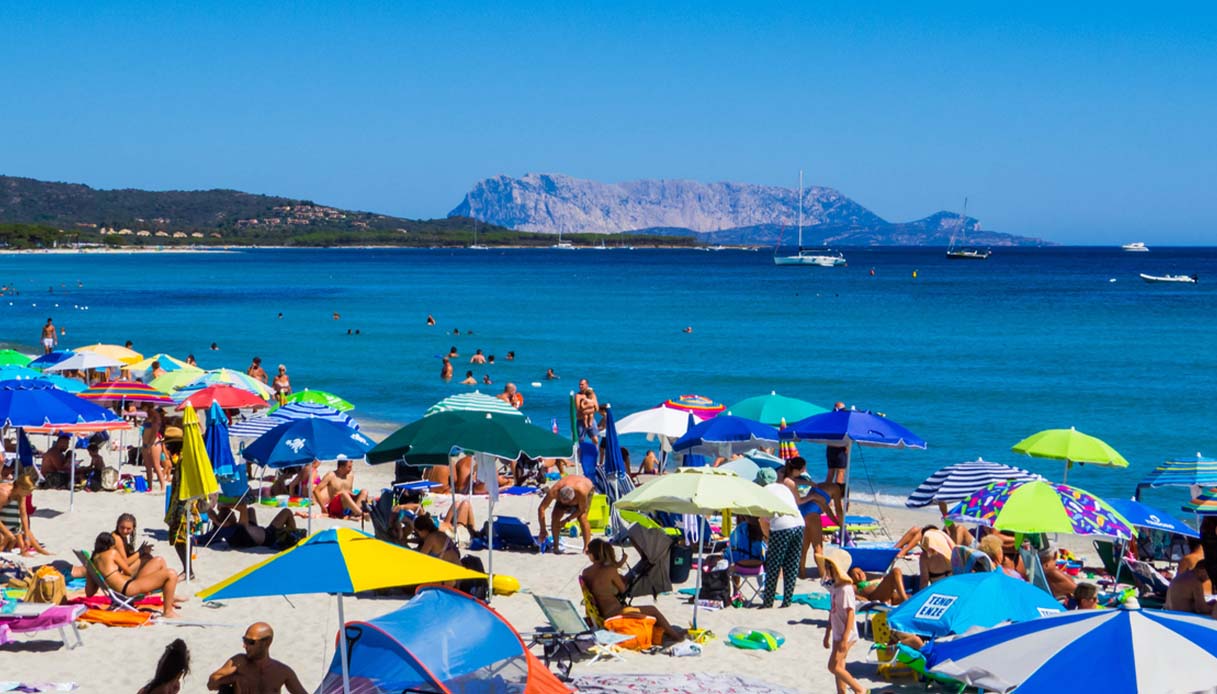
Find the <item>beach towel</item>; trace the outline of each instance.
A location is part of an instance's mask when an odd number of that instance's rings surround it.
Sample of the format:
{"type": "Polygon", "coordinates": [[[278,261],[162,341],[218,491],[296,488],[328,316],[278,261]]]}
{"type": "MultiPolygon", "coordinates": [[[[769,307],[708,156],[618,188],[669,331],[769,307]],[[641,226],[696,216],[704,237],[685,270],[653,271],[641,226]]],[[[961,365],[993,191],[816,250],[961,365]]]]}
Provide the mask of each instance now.
{"type": "Polygon", "coordinates": [[[714,673],[687,672],[667,674],[603,674],[577,677],[569,683],[574,689],[582,694],[614,694],[621,692],[640,694],[735,694],[741,692],[752,694],[796,694],[797,690],[776,686],[748,677],[730,674],[714,673]]]}
{"type": "MultiPolygon", "coordinates": [[[[83,605],[91,609],[109,609],[111,605],[111,600],[107,596],[100,594],[96,594],[92,596],[79,596],[67,599],[64,603],[66,605],[83,605]]],[[[136,607],[157,608],[163,607],[163,600],[161,594],[147,595],[132,604],[136,607]]]]}
{"type": "Polygon", "coordinates": [[[146,612],[115,611],[99,609],[88,609],[77,619],[81,621],[119,627],[135,627],[147,625],[154,617],[154,613],[146,612]]]}
{"type": "Polygon", "coordinates": [[[11,681],[0,681],[0,692],[60,692],[73,691],[79,688],[75,682],[36,682],[30,683],[11,681]]]}

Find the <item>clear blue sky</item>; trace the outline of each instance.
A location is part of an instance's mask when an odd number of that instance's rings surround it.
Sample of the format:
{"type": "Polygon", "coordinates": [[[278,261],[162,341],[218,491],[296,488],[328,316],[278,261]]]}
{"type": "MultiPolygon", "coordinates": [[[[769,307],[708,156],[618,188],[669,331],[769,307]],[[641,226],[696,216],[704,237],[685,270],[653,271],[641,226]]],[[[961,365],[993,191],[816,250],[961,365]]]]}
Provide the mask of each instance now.
{"type": "Polygon", "coordinates": [[[110,187],[230,188],[308,198],[327,204],[415,217],[444,216],[476,180],[491,175],[555,172],[608,181],[663,177],[795,185],[801,167],[810,182],[833,186],[892,222],[912,219],[971,200],[969,211],[989,228],[1077,243],[1214,243],[1217,231],[1217,10],[1202,4],[946,3],[794,3],[764,7],[707,2],[625,3],[207,2],[203,3],[15,2],[0,3],[0,173],[110,187]]]}

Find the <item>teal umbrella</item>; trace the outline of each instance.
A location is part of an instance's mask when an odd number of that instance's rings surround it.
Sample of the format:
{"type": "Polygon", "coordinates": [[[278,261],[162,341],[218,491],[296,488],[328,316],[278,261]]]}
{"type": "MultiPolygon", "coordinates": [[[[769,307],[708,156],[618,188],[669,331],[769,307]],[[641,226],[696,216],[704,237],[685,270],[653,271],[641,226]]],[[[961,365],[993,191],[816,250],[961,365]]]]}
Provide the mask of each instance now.
{"type": "Polygon", "coordinates": [[[754,396],[738,402],[726,409],[732,415],[758,421],[771,426],[779,426],[785,423],[792,423],[814,415],[824,413],[827,409],[800,399],[779,395],[771,391],[769,395],[754,396]]]}

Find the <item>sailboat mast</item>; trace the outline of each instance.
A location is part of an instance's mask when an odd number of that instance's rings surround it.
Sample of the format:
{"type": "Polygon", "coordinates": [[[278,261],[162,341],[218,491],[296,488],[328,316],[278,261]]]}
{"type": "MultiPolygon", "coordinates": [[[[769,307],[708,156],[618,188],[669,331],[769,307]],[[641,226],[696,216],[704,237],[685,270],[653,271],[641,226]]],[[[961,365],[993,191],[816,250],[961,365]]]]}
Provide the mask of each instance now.
{"type": "Polygon", "coordinates": [[[798,211],[798,247],[802,249],[802,236],[803,214],[803,192],[804,184],[803,171],[800,169],[799,178],[798,211]]]}

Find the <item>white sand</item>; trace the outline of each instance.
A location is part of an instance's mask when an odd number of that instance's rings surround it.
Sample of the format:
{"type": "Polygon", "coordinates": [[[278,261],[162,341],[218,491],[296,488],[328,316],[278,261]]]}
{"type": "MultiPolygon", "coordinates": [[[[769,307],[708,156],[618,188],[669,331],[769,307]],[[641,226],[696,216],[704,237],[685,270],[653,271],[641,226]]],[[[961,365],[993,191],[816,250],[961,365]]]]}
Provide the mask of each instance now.
{"type": "MultiPolygon", "coordinates": [[[[338,625],[334,597],[304,595],[238,600],[211,607],[194,598],[182,610],[179,625],[164,623],[142,628],[109,628],[95,625],[83,630],[84,647],[71,651],[59,647],[57,636],[16,635],[20,649],[11,645],[0,651],[0,679],[30,681],[75,681],[87,692],[134,692],[150,678],[164,646],[174,638],[183,638],[190,646],[193,667],[182,691],[204,691],[207,676],[229,657],[241,651],[241,636],[248,623],[267,620],[277,632],[271,654],[292,666],[310,692],[319,684],[331,660],[338,625]],[[207,626],[185,626],[194,621],[207,626]]],[[[803,691],[832,691],[833,683],[825,668],[827,652],[821,647],[827,613],[799,605],[786,609],[730,609],[701,613],[701,625],[723,636],[734,626],[772,628],[786,635],[788,641],[778,653],[740,650],[727,646],[721,638],[709,643],[700,657],[672,658],[665,655],[626,654],[623,662],[577,663],[574,675],[604,672],[664,672],[699,671],[744,674],[803,691]]],[[[162,494],[78,493],[74,511],[68,514],[68,494],[60,491],[38,491],[34,497],[39,510],[33,522],[36,535],[56,554],[53,558],[73,561],[71,549],[90,549],[98,532],[112,529],[119,512],[130,511],[138,516],[140,537],[155,542],[155,553],[175,567],[178,560],[165,540],[162,494]]],[[[495,571],[518,577],[525,591],[509,597],[494,597],[493,606],[524,634],[546,623],[530,594],[566,597],[579,605],[578,575],[587,561],[577,551],[564,556],[500,552],[495,554],[495,571]]],[[[268,552],[199,549],[192,593],[266,557],[268,552]]],[[[855,504],[852,512],[873,514],[894,530],[933,521],[935,513],[855,504]]],[[[401,599],[347,598],[346,619],[369,619],[400,607],[401,599]]],[[[851,671],[871,687],[882,687],[864,639],[850,652],[851,671]]],[[[518,516],[530,522],[535,532],[538,497],[502,497],[495,513],[518,516]]],[[[373,466],[357,465],[358,486],[375,490],[389,484],[392,465],[373,466]]],[[[687,626],[693,609],[672,595],[660,595],[656,605],[676,624],[687,626]]],[[[800,580],[797,592],[821,591],[816,580],[800,580]]],[[[479,527],[486,513],[484,496],[475,505],[479,527]]],[[[314,518],[314,530],[343,522],[314,518]]],[[[272,508],[259,511],[259,520],[269,522],[272,508]]],[[[904,570],[916,573],[916,564],[907,561],[904,570]]],[[[636,604],[647,604],[650,598],[638,598],[636,604]]],[[[42,562],[36,558],[25,560],[30,565],[42,562]]],[[[468,539],[462,530],[461,545],[468,539]]]]}

